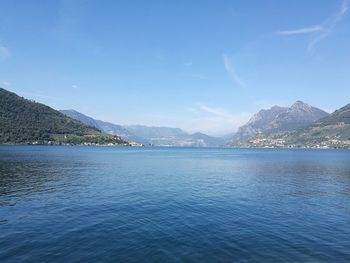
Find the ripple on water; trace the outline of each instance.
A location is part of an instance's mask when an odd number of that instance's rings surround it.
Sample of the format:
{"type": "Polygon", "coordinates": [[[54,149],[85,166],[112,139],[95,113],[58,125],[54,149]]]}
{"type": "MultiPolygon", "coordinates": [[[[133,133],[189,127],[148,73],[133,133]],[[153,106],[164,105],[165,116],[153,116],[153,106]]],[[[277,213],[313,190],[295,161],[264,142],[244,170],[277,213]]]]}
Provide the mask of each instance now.
{"type": "Polygon", "coordinates": [[[350,262],[350,175],[349,151],[333,150],[318,151],[312,150],[232,149],[121,148],[76,147],[16,147],[0,146],[0,262],[179,262],[350,262]]]}

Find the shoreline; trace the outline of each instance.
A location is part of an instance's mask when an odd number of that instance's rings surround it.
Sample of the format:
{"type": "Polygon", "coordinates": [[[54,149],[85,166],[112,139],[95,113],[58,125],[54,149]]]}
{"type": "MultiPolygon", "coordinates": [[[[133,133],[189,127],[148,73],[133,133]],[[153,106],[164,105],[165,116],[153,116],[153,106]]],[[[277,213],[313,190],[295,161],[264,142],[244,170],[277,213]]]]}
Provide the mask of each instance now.
{"type": "Polygon", "coordinates": [[[47,147],[56,146],[68,146],[75,147],[73,146],[84,147],[123,147],[146,148],[162,148],[167,149],[171,148],[190,149],[246,149],[244,150],[253,149],[267,149],[296,150],[300,149],[301,150],[350,150],[350,147],[338,147],[340,148],[332,147],[205,147],[171,146],[153,146],[141,145],[121,144],[117,145],[117,144],[113,145],[103,144],[63,144],[65,143],[59,144],[50,144],[28,143],[7,143],[5,144],[0,144],[0,148],[2,146],[49,146],[47,147]]]}

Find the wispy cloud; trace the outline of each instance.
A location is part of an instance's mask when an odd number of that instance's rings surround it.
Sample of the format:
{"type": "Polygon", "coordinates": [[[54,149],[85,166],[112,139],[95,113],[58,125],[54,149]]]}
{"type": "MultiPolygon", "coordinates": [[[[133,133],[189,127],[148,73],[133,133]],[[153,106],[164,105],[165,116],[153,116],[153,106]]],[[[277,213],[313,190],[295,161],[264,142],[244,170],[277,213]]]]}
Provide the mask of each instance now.
{"type": "Polygon", "coordinates": [[[239,127],[248,121],[250,114],[246,113],[232,113],[222,108],[209,106],[199,103],[198,103],[193,107],[189,108],[188,111],[193,115],[191,119],[191,126],[186,129],[189,131],[194,132],[198,130],[212,135],[222,135],[233,132],[239,127]]]}
{"type": "Polygon", "coordinates": [[[305,34],[319,32],[324,30],[322,26],[318,25],[314,25],[316,26],[307,27],[299,29],[293,30],[281,31],[277,32],[277,34],[282,35],[292,35],[305,34]]]}
{"type": "Polygon", "coordinates": [[[219,117],[221,117],[229,119],[235,119],[235,116],[232,114],[228,112],[221,108],[215,108],[211,107],[201,104],[199,104],[199,108],[203,111],[219,117]]]}
{"type": "Polygon", "coordinates": [[[79,89],[79,86],[75,84],[74,83],[71,87],[74,89],[79,89]]]}
{"type": "Polygon", "coordinates": [[[10,51],[7,47],[1,46],[0,47],[0,59],[2,58],[4,58],[2,59],[7,58],[11,56],[11,52],[10,51]]]}
{"type": "Polygon", "coordinates": [[[311,34],[312,36],[308,44],[308,50],[311,51],[318,43],[326,38],[331,34],[335,27],[339,22],[346,14],[349,8],[349,4],[348,0],[343,0],[339,9],[336,13],[332,15],[325,19],[322,23],[315,25],[307,27],[296,29],[291,30],[287,30],[276,32],[279,35],[289,36],[296,35],[307,34],[311,34]]]}
{"type": "Polygon", "coordinates": [[[209,78],[207,76],[202,74],[196,73],[192,74],[192,77],[198,79],[202,80],[206,80],[209,78]]]}
{"type": "Polygon", "coordinates": [[[2,84],[4,87],[8,87],[12,84],[11,83],[7,81],[3,81],[2,84]]]}
{"type": "Polygon", "coordinates": [[[193,61],[191,60],[186,61],[184,64],[186,67],[191,67],[193,65],[193,61]]]}
{"type": "Polygon", "coordinates": [[[239,86],[245,86],[244,82],[242,80],[238,74],[234,65],[233,62],[232,58],[231,58],[227,55],[223,55],[223,60],[225,69],[233,81],[239,86]]]}

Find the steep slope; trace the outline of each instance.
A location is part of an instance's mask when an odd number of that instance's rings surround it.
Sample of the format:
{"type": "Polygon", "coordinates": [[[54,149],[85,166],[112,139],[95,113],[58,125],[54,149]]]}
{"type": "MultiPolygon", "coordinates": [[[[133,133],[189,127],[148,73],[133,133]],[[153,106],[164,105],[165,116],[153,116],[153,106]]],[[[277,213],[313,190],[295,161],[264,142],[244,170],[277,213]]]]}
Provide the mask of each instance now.
{"type": "Polygon", "coordinates": [[[249,140],[257,136],[270,136],[281,133],[289,132],[307,125],[330,114],[328,113],[297,100],[290,108],[275,106],[267,110],[261,110],[250,119],[248,123],[238,129],[237,133],[232,138],[229,143],[232,145],[244,145],[249,144],[249,140]]]}
{"type": "Polygon", "coordinates": [[[331,147],[350,148],[350,103],[328,116],[323,118],[308,126],[291,133],[284,135],[279,139],[283,139],[285,145],[289,146],[310,147],[331,147]]]}
{"type": "Polygon", "coordinates": [[[76,120],[80,121],[80,122],[85,124],[96,128],[99,129],[98,125],[97,120],[96,120],[81,113],[72,109],[68,110],[58,110],[62,113],[67,116],[76,120]]]}
{"type": "Polygon", "coordinates": [[[261,110],[252,117],[248,122],[248,123],[239,128],[236,134],[229,140],[229,144],[236,145],[243,144],[247,142],[251,138],[260,133],[266,132],[271,128],[271,124],[276,118],[279,114],[287,112],[289,108],[275,106],[271,108],[266,110],[265,109],[261,110]]]}
{"type": "Polygon", "coordinates": [[[279,114],[272,123],[268,133],[277,133],[289,131],[308,125],[320,119],[329,115],[328,113],[324,111],[309,105],[300,101],[297,101],[285,112],[279,114]]]}
{"type": "Polygon", "coordinates": [[[4,89],[0,88],[0,143],[24,143],[57,144],[61,143],[76,144],[122,144],[127,143],[116,136],[110,136],[102,134],[99,130],[94,127],[88,126],[80,122],[68,117],[57,111],[45,105],[28,100],[4,89]]]}
{"type": "Polygon", "coordinates": [[[94,119],[79,112],[74,110],[62,110],[59,112],[61,112],[67,116],[79,121],[87,125],[89,125],[95,127],[108,134],[115,135],[119,136],[124,139],[124,140],[138,142],[136,143],[148,144],[148,141],[140,137],[135,135],[123,127],[123,126],[115,124],[112,123],[94,119]]]}

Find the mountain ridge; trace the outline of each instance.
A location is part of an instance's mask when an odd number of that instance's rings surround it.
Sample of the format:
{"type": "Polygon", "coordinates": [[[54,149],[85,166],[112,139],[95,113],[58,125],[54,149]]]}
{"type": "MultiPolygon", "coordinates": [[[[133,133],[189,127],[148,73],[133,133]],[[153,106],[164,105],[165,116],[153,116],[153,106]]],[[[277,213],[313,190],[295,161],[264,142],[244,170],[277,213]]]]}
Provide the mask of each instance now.
{"type": "Polygon", "coordinates": [[[109,133],[107,127],[118,127],[118,130],[114,130],[114,134],[126,139],[146,145],[157,146],[182,147],[218,147],[224,145],[224,139],[207,135],[203,133],[196,133],[190,134],[179,128],[140,125],[120,125],[102,121],[93,118],[74,110],[61,110],[61,112],[71,117],[87,123],[92,124],[99,128],[105,132],[109,133]],[[103,123],[108,124],[108,126],[103,126],[103,123]]]}
{"type": "Polygon", "coordinates": [[[90,144],[99,145],[104,144],[119,145],[128,143],[117,136],[111,136],[101,133],[101,131],[94,127],[86,125],[78,121],[68,117],[46,105],[23,98],[14,93],[0,87],[0,143],[4,144],[90,144]]]}
{"type": "Polygon", "coordinates": [[[103,131],[108,134],[119,136],[125,140],[130,141],[131,141],[142,144],[147,144],[147,141],[140,137],[132,133],[120,125],[109,122],[104,121],[95,119],[91,117],[72,109],[68,110],[61,110],[59,111],[67,116],[77,120],[85,124],[93,126],[103,131]]]}
{"type": "MultiPolygon", "coordinates": [[[[178,128],[137,125],[120,125],[94,119],[75,110],[69,110],[57,111],[43,104],[31,101],[4,89],[0,88],[0,144],[9,144],[13,143],[26,144],[73,144],[96,145],[131,145],[126,140],[154,146],[201,147],[216,147],[223,146],[225,139],[210,136],[200,132],[190,134],[178,128]]],[[[226,146],[269,147],[304,147],[327,148],[350,148],[350,103],[329,114],[322,110],[301,101],[297,101],[289,107],[274,106],[269,109],[263,109],[253,115],[247,123],[239,128],[226,146]]]]}
{"type": "Polygon", "coordinates": [[[346,148],[350,147],[350,104],[347,104],[326,117],[322,118],[308,126],[285,135],[281,138],[284,140],[284,144],[288,146],[294,146],[299,147],[305,145],[312,147],[339,148],[346,148]]]}
{"type": "Polygon", "coordinates": [[[239,146],[249,145],[249,140],[259,135],[264,135],[269,136],[281,133],[289,132],[307,125],[329,115],[327,112],[317,108],[298,100],[289,107],[274,106],[269,109],[264,109],[253,115],[247,123],[239,128],[236,134],[229,140],[228,145],[239,146]]]}

